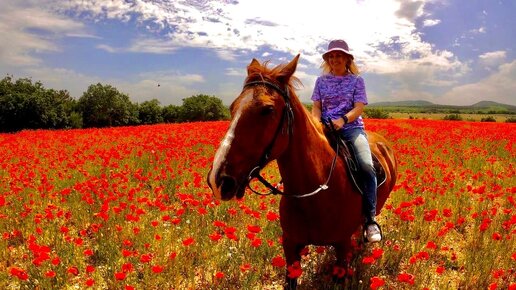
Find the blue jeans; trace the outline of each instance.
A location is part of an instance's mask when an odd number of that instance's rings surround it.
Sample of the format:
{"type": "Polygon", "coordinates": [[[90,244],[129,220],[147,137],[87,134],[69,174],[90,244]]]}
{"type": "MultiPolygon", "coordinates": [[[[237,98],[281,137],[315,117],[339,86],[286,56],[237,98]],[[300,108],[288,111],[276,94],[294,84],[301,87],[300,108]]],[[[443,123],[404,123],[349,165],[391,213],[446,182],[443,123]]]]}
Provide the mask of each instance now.
{"type": "Polygon", "coordinates": [[[367,138],[367,136],[363,128],[347,128],[339,131],[343,139],[352,143],[355,155],[359,167],[363,173],[364,188],[365,187],[363,199],[363,210],[366,218],[366,222],[373,222],[376,214],[377,192],[377,180],[372,158],[370,147],[367,138]]]}

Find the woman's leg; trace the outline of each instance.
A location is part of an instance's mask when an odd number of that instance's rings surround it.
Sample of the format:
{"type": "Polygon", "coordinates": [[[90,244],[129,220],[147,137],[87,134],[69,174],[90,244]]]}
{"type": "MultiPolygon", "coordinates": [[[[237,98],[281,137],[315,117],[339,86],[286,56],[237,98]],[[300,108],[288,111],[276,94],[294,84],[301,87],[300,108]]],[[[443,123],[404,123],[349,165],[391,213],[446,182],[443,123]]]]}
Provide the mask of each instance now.
{"type": "Polygon", "coordinates": [[[343,137],[352,143],[359,168],[361,169],[364,183],[363,210],[366,220],[366,235],[370,241],[377,241],[381,239],[381,235],[379,227],[376,223],[375,218],[376,214],[377,192],[377,183],[376,172],[375,172],[370,148],[365,131],[359,128],[347,130],[343,133],[343,137]],[[373,228],[369,229],[369,225],[374,225],[378,228],[373,228]]]}

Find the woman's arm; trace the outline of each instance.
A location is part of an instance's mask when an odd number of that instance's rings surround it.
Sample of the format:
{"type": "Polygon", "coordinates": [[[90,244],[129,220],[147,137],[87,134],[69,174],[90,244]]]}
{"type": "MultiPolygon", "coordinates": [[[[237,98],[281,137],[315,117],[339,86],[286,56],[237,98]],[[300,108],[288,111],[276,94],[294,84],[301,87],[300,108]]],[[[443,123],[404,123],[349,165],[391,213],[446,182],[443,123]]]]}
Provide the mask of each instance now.
{"type": "MultiPolygon", "coordinates": [[[[348,119],[347,123],[353,122],[355,120],[362,114],[365,106],[365,104],[360,102],[356,102],[353,109],[347,113],[345,115],[348,119]]],[[[344,119],[344,116],[343,117],[335,120],[333,120],[334,125],[337,130],[343,127],[346,123],[344,119]]]]}
{"type": "Polygon", "coordinates": [[[312,111],[312,117],[318,122],[322,121],[321,120],[321,102],[319,101],[315,101],[313,102],[312,111]]]}

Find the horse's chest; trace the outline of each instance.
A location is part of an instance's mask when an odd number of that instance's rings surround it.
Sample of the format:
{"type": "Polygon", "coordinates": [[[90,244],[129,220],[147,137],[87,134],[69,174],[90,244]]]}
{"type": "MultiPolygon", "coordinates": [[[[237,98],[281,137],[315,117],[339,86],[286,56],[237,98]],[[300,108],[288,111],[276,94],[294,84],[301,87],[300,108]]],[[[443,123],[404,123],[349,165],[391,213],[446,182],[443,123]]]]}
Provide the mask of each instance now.
{"type": "Polygon", "coordinates": [[[360,212],[347,207],[345,202],[337,202],[322,204],[315,202],[294,202],[282,202],[280,205],[280,219],[283,233],[290,238],[302,242],[313,244],[323,244],[347,238],[349,238],[350,233],[358,226],[356,217],[360,217],[360,212]]]}

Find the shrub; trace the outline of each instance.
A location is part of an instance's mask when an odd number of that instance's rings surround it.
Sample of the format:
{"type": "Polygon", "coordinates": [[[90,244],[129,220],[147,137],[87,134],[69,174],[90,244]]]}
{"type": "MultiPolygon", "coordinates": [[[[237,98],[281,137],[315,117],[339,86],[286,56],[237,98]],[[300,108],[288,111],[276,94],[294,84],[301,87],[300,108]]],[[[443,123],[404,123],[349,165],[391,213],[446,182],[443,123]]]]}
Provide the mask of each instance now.
{"type": "Polygon", "coordinates": [[[504,121],[507,123],[516,123],[516,117],[509,117],[504,121]]]}
{"type": "Polygon", "coordinates": [[[386,119],[390,118],[390,115],[388,113],[384,111],[379,109],[367,108],[364,112],[367,118],[376,119],[386,119]]]}
{"type": "Polygon", "coordinates": [[[463,120],[462,116],[459,114],[449,114],[451,115],[447,115],[443,117],[443,120],[460,121],[463,120]]]}
{"type": "Polygon", "coordinates": [[[496,122],[496,119],[492,116],[486,116],[488,117],[483,117],[481,118],[481,122],[496,122]]]}

